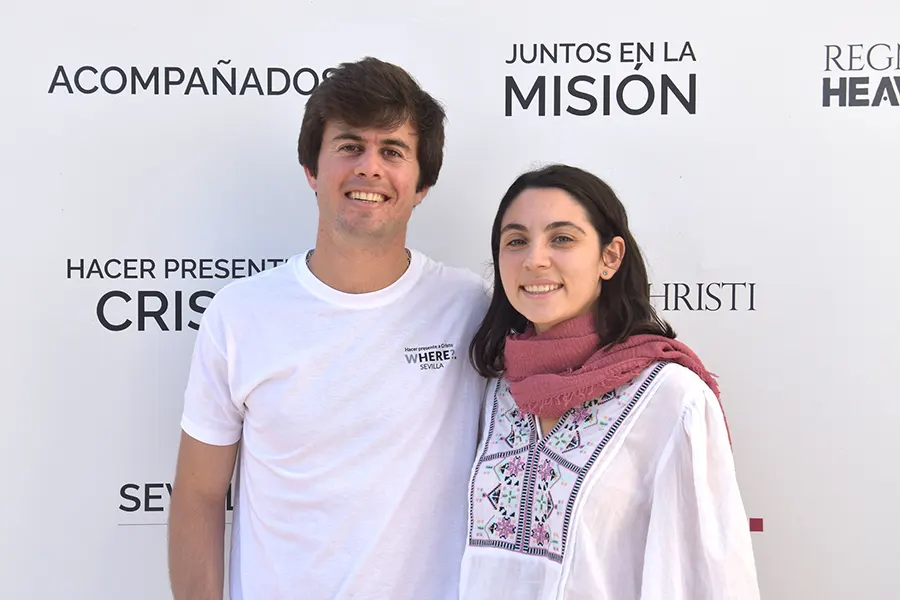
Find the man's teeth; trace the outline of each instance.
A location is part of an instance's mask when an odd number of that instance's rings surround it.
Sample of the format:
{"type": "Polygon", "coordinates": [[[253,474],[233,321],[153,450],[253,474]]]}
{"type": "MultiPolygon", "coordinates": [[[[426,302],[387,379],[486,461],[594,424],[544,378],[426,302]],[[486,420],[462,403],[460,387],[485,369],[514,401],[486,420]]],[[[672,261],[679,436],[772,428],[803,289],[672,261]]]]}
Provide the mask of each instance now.
{"type": "Polygon", "coordinates": [[[560,288],[562,284],[554,284],[552,285],[535,285],[523,286],[526,292],[531,293],[544,293],[552,291],[560,288]]]}
{"type": "Polygon", "coordinates": [[[386,201],[387,197],[381,194],[377,193],[355,192],[351,192],[347,195],[353,199],[369,202],[381,202],[386,201]]]}

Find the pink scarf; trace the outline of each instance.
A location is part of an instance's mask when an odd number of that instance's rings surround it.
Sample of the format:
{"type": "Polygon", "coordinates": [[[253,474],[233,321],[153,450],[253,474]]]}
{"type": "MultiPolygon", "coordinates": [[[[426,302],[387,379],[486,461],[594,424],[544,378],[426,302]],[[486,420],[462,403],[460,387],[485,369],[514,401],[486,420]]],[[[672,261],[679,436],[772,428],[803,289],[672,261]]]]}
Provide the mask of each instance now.
{"type": "Polygon", "coordinates": [[[662,336],[644,334],[632,336],[623,343],[599,351],[600,339],[595,327],[593,315],[589,313],[564,322],[539,335],[530,324],[523,334],[514,334],[507,337],[504,356],[505,368],[504,376],[510,384],[510,391],[520,411],[544,418],[559,418],[569,410],[629,382],[655,361],[668,361],[680,364],[697,374],[719,398],[719,390],[713,374],[707,371],[695,353],[683,343],[662,336]]]}

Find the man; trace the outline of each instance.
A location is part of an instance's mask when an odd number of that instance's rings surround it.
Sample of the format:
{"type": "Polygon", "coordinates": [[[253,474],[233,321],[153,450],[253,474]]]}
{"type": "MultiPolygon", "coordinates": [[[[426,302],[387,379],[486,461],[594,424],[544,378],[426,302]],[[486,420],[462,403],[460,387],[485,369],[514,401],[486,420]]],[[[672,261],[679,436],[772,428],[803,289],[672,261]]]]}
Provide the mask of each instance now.
{"type": "Polygon", "coordinates": [[[331,599],[378,600],[455,600],[466,531],[467,481],[475,451],[479,409],[485,382],[470,367],[466,349],[488,302],[481,280],[469,272],[444,266],[405,246],[408,220],[438,178],[443,156],[444,110],[399,67],[370,58],[341,66],[308,98],[299,138],[299,159],[318,201],[319,221],[315,247],[266,272],[229,284],[210,302],[198,334],[185,399],[181,440],[171,505],[169,563],[175,600],[222,599],[225,497],[240,446],[230,561],[231,600],[331,599]]]}

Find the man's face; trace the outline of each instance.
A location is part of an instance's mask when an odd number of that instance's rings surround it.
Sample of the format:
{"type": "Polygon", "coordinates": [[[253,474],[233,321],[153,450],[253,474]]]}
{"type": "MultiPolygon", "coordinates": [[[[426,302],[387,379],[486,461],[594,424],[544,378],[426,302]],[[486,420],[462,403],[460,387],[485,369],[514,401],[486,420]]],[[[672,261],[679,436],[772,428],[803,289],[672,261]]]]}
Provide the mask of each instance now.
{"type": "Polygon", "coordinates": [[[395,130],[353,128],[338,122],[329,121],[325,127],[319,159],[317,177],[305,169],[310,186],[317,193],[319,210],[319,227],[326,234],[363,243],[376,245],[388,242],[404,234],[413,208],[419,204],[427,193],[427,189],[416,191],[419,174],[417,154],[417,136],[408,121],[395,130]]]}

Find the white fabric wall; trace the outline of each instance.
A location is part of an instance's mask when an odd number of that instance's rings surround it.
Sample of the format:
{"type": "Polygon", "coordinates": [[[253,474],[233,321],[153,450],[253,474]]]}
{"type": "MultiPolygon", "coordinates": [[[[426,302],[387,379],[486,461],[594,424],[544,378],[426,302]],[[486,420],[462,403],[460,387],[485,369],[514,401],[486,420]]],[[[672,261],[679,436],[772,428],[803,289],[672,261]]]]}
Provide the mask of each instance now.
{"type": "MultiPolygon", "coordinates": [[[[161,2],[144,5],[86,0],[79,2],[9,2],[0,7],[2,256],[0,322],[5,411],[0,423],[3,522],[0,597],[158,600],[170,597],[166,567],[167,484],[173,479],[182,398],[198,310],[229,278],[196,279],[179,271],[191,259],[278,261],[313,244],[317,212],[294,150],[306,96],[293,88],[282,94],[238,93],[251,67],[266,90],[269,68],[285,69],[305,92],[329,67],[370,54],[402,65],[448,107],[446,162],[438,184],[413,216],[409,244],[447,262],[487,273],[490,223],[501,195],[520,171],[551,161],[568,162],[596,172],[620,193],[650,264],[657,306],[720,377],[749,517],[764,519],[764,530],[753,535],[764,599],[893,599],[900,491],[894,460],[900,450],[900,409],[891,388],[897,355],[898,239],[897,135],[900,130],[900,5],[894,0],[693,1],[624,3],[512,0],[472,2],[161,2]],[[656,94],[645,114],[629,115],[615,101],[619,83],[639,75],[656,94]],[[69,266],[133,258],[136,278],[83,277],[69,266]],[[546,114],[511,97],[511,115],[505,115],[507,76],[526,96],[539,77],[546,77],[546,114]],[[557,63],[506,64],[518,44],[557,46],[557,63]],[[568,80],[580,76],[575,90],[599,97],[597,112],[579,117],[590,101],[568,94],[568,80]],[[162,297],[169,305],[161,320],[139,320],[141,299],[152,313],[162,297]],[[847,95],[823,107],[823,78],[847,95]],[[119,332],[103,326],[97,304],[114,291],[100,313],[112,326],[133,321],[119,332]],[[663,82],[666,77],[696,109],[689,112],[663,82]],[[213,69],[228,78],[234,68],[236,93],[227,91],[213,69]],[[612,85],[609,115],[603,114],[603,81],[612,85]],[[554,115],[554,83],[562,82],[560,115],[554,115]],[[637,67],[638,45],[655,52],[637,67]]],[[[647,99],[641,80],[627,80],[622,102],[636,109],[647,99]]],[[[281,72],[273,71],[275,92],[283,88],[281,72]]]]}

